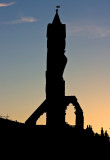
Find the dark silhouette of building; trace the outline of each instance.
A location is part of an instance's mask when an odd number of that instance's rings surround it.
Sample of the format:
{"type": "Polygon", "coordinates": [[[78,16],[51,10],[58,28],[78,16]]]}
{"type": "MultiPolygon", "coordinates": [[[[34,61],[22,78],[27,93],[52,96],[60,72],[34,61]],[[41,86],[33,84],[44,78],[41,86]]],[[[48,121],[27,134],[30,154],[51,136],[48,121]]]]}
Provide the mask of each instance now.
{"type": "MultiPolygon", "coordinates": [[[[29,141],[29,137],[31,137],[31,140],[37,144],[38,144],[38,139],[40,139],[40,143],[41,145],[41,141],[46,142],[45,145],[46,148],[50,139],[50,143],[54,144],[54,147],[56,143],[58,147],[59,142],[63,145],[64,141],[65,142],[65,146],[69,146],[71,141],[71,144],[75,144],[74,145],[76,149],[76,145],[81,146],[81,144],[83,148],[84,144],[88,149],[88,146],[101,146],[101,147],[105,144],[110,145],[109,141],[109,137],[106,130],[105,133],[102,127],[101,132],[101,134],[95,133],[94,132],[91,125],[88,125],[86,129],[84,129],[84,120],[83,111],[80,106],[75,96],[65,96],[65,81],[63,77],[64,70],[67,62],[67,59],[65,55],[66,37],[66,25],[61,23],[58,13],[58,9],[57,8],[55,16],[52,23],[48,24],[47,31],[47,55],[46,78],[46,98],[44,101],[33,113],[25,122],[26,123],[21,123],[0,117],[0,127],[2,135],[1,137],[8,137],[8,139],[15,137],[18,138],[18,137],[24,141],[24,139],[29,141]],[[67,124],[66,125],[65,119],[66,111],[67,107],[71,102],[75,108],[76,121],[74,127],[67,124]],[[45,112],[46,114],[46,125],[36,125],[36,121],[38,120],[40,116],[44,114],[45,112]],[[7,129],[12,129],[12,131],[7,132],[7,129]],[[5,129],[6,133],[4,134],[5,129]]],[[[79,152],[79,147],[78,150],[79,152]]]]}
{"type": "Polygon", "coordinates": [[[65,43],[66,35],[66,25],[61,23],[61,21],[58,14],[58,10],[57,8],[55,16],[52,23],[48,24],[47,31],[47,61],[46,80],[46,99],[36,111],[26,120],[25,124],[28,125],[35,126],[38,119],[42,114],[46,112],[47,117],[46,118],[46,126],[49,128],[54,128],[61,129],[67,127],[67,125],[65,121],[65,114],[67,106],[71,103],[75,106],[76,112],[75,111],[76,117],[76,126],[75,124],[76,129],[83,130],[84,122],[83,112],[75,96],[65,96],[65,81],[63,78],[63,73],[67,62],[67,58],[65,55],[65,51],[66,41],[65,43]]]}

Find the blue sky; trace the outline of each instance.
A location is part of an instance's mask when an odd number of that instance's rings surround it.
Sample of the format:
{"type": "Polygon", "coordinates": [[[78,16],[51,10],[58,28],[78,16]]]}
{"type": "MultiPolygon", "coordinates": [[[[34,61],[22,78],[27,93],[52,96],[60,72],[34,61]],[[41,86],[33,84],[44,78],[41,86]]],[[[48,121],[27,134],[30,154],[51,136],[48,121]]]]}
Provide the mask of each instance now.
{"type": "MultiPolygon", "coordinates": [[[[62,23],[66,24],[67,37],[66,40],[66,54],[68,61],[64,74],[64,78],[66,82],[66,95],[76,95],[77,98],[84,111],[85,119],[85,128],[87,124],[91,124],[94,130],[99,132],[99,131],[102,126],[109,132],[110,122],[110,97],[109,99],[110,91],[110,42],[110,0],[45,0],[47,1],[41,0],[37,1],[33,0],[0,0],[0,89],[0,114],[4,115],[9,114],[11,119],[24,122],[28,117],[42,102],[45,98],[45,82],[46,60],[46,55],[47,51],[46,46],[46,34],[47,24],[52,22],[55,12],[56,5],[61,5],[59,13],[62,23]]],[[[70,115],[70,120],[72,123],[72,118],[70,115]]]]}

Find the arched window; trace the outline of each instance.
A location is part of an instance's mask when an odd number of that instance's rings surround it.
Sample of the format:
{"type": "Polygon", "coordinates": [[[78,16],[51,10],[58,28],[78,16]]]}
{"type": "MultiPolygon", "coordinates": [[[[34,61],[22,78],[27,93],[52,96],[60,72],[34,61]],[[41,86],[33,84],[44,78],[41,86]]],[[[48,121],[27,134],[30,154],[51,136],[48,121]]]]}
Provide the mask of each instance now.
{"type": "Polygon", "coordinates": [[[36,125],[46,125],[46,113],[43,113],[36,122],[36,125]]]}
{"type": "Polygon", "coordinates": [[[76,124],[76,118],[75,111],[76,111],[72,103],[70,103],[67,107],[65,112],[66,112],[65,118],[65,122],[69,125],[71,126],[75,126],[76,124]]]}

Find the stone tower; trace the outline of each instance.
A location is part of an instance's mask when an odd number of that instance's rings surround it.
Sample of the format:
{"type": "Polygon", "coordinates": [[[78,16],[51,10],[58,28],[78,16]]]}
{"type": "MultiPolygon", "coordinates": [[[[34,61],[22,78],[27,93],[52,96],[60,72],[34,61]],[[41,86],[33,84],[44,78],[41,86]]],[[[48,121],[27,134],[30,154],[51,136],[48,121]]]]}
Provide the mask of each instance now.
{"type": "Polygon", "coordinates": [[[67,61],[67,59],[65,55],[65,47],[66,41],[65,43],[66,35],[66,25],[61,23],[58,13],[58,9],[57,8],[55,16],[52,23],[49,23],[47,29],[47,57],[46,76],[46,98],[45,100],[25,122],[28,126],[36,126],[36,122],[40,116],[44,113],[46,113],[46,127],[49,128],[60,129],[64,128],[68,126],[65,121],[65,111],[69,103],[73,104],[76,110],[75,115],[76,113],[76,123],[75,128],[79,130],[83,130],[83,126],[84,122],[83,112],[75,96],[65,96],[65,82],[63,78],[63,75],[64,71],[67,61]]]}
{"type": "Polygon", "coordinates": [[[65,82],[63,78],[63,74],[65,66],[67,62],[67,59],[65,55],[64,56],[65,50],[65,44],[66,32],[66,28],[65,24],[62,24],[59,17],[58,12],[58,10],[56,10],[56,13],[52,23],[50,24],[48,24],[47,31],[47,62],[46,81],[46,98],[48,102],[47,111],[47,125],[56,126],[64,126],[65,122],[65,109],[64,105],[65,89],[65,82]]]}

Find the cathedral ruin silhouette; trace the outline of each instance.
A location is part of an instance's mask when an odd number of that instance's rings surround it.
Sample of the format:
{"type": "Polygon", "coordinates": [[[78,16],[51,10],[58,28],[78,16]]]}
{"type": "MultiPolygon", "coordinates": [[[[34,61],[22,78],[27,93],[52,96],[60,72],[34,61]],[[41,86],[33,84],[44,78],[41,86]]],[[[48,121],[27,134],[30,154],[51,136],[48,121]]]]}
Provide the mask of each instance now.
{"type": "Polygon", "coordinates": [[[56,9],[56,13],[52,23],[49,23],[47,27],[47,61],[46,80],[46,98],[44,101],[35,111],[26,121],[25,124],[29,126],[36,126],[36,123],[40,116],[46,113],[46,127],[49,128],[53,128],[60,129],[65,128],[70,126],[66,124],[65,119],[66,109],[69,104],[72,103],[75,108],[76,120],[75,128],[78,130],[82,131],[84,127],[84,120],[83,111],[80,106],[75,96],[65,96],[65,81],[63,77],[63,73],[67,62],[67,57],[65,56],[66,36],[66,25],[62,23],[59,17],[58,10],[59,9],[56,9]]]}
{"type": "Polygon", "coordinates": [[[15,121],[9,120],[8,118],[4,119],[3,117],[0,117],[0,127],[2,136],[0,137],[4,137],[10,139],[10,137],[14,140],[18,138],[18,137],[24,141],[24,139],[29,140],[29,137],[33,137],[33,141],[36,143],[34,144],[38,143],[38,137],[43,143],[46,139],[46,146],[50,139],[54,145],[55,141],[56,141],[58,147],[59,140],[63,146],[63,141],[68,146],[69,146],[71,141],[71,144],[75,144],[75,141],[80,147],[81,143],[82,145],[91,146],[93,145],[104,146],[104,144],[110,145],[109,138],[109,137],[106,130],[105,133],[102,127],[101,132],[101,134],[95,133],[94,132],[91,125],[87,125],[87,129],[84,129],[84,118],[83,111],[78,102],[77,98],[74,96],[65,96],[65,81],[63,77],[63,75],[67,62],[67,57],[65,56],[66,38],[66,25],[62,23],[59,17],[58,10],[58,8],[51,24],[50,22],[47,27],[47,62],[45,76],[46,74],[46,85],[45,90],[46,94],[46,98],[43,103],[39,106],[25,122],[26,123],[22,123],[15,121]],[[66,112],[67,106],[71,103],[72,103],[74,108],[75,108],[75,116],[76,114],[75,126],[72,126],[66,123],[65,119],[66,117],[66,112]],[[36,125],[37,120],[45,113],[46,113],[46,125],[36,125]],[[5,135],[5,131],[6,129],[6,133],[5,135]],[[13,137],[17,138],[13,139],[13,137]]]}

